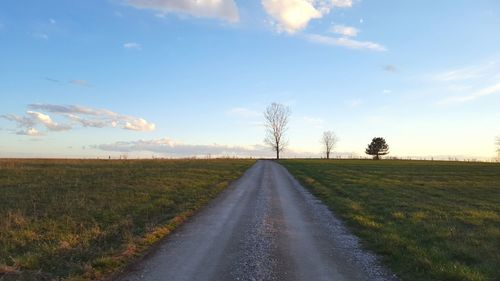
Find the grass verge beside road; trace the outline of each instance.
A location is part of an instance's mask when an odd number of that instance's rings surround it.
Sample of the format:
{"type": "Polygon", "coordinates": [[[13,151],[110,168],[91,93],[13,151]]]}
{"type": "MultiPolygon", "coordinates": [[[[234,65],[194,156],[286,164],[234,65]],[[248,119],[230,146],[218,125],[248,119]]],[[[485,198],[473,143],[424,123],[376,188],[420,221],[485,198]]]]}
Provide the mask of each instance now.
{"type": "Polygon", "coordinates": [[[500,280],[500,164],[487,163],[442,162],[432,161],[406,161],[386,160],[380,161],[358,160],[285,160],[280,161],[299,181],[327,204],[348,226],[361,240],[364,246],[381,255],[388,266],[403,280],[415,281],[420,280],[500,280]]]}
{"type": "Polygon", "coordinates": [[[137,160],[117,161],[95,160],[13,160],[5,159],[0,161],[0,280],[93,280],[100,279],[121,268],[129,261],[140,255],[148,247],[166,235],[188,216],[204,205],[226,187],[230,181],[237,179],[253,164],[254,160],[137,160]]]}

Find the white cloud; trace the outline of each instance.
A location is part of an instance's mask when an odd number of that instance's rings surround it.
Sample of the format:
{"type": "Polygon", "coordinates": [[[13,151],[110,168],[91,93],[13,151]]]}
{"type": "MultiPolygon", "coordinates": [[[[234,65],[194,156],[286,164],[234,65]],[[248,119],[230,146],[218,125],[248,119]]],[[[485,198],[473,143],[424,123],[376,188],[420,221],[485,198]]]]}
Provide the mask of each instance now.
{"type": "Polygon", "coordinates": [[[392,93],[392,90],[386,89],[385,88],[382,92],[385,94],[389,94],[392,93]]]}
{"type": "Polygon", "coordinates": [[[39,112],[31,111],[27,111],[26,116],[18,116],[13,114],[1,115],[0,117],[10,121],[16,123],[17,127],[23,129],[17,132],[18,135],[39,136],[43,135],[34,127],[41,126],[45,127],[49,131],[63,131],[70,130],[72,126],[65,124],[60,124],[52,120],[50,116],[39,112]]]}
{"type": "Polygon", "coordinates": [[[153,10],[162,13],[176,13],[185,14],[197,17],[216,18],[231,22],[237,22],[239,19],[239,14],[237,6],[234,0],[125,0],[124,3],[135,8],[153,10]]]}
{"type": "Polygon", "coordinates": [[[238,117],[255,117],[260,116],[263,114],[261,113],[256,111],[241,107],[235,107],[233,108],[232,108],[226,112],[228,115],[238,117]]]}
{"type": "Polygon", "coordinates": [[[42,104],[32,104],[28,106],[33,109],[36,109],[64,115],[74,121],[79,123],[85,127],[94,127],[98,128],[109,127],[120,127],[124,129],[138,131],[152,131],[156,128],[155,124],[149,122],[142,118],[121,114],[105,109],[97,109],[75,105],[64,105],[42,104]],[[88,116],[84,118],[78,115],[88,116]],[[89,116],[93,119],[88,119],[89,116]]]}
{"type": "Polygon", "coordinates": [[[333,46],[339,46],[346,47],[352,49],[363,49],[375,51],[386,51],[385,47],[376,43],[367,41],[360,41],[354,40],[347,38],[337,38],[315,34],[310,34],[305,37],[310,41],[316,43],[328,45],[333,46]]]}
{"type": "Polygon", "coordinates": [[[126,42],[128,43],[124,43],[123,46],[126,49],[139,50],[143,49],[142,48],[141,44],[134,42],[126,42]]]}
{"type": "Polygon", "coordinates": [[[110,126],[112,127],[116,127],[116,121],[114,124],[113,121],[106,120],[90,119],[85,119],[77,115],[71,114],[65,114],[65,116],[75,123],[80,123],[83,127],[87,127],[102,128],[110,126]]]}
{"type": "Polygon", "coordinates": [[[59,124],[58,123],[53,121],[50,116],[39,112],[33,111],[27,111],[27,114],[37,123],[43,124],[48,130],[53,131],[59,131],[70,130],[71,128],[69,125],[59,124]]]}
{"type": "Polygon", "coordinates": [[[335,25],[330,28],[330,30],[331,32],[345,36],[352,37],[356,37],[359,32],[359,30],[357,28],[343,25],[335,25]]]}
{"type": "Polygon", "coordinates": [[[352,7],[353,1],[354,0],[331,0],[333,6],[335,7],[344,8],[348,8],[352,7]]]}
{"type": "Polygon", "coordinates": [[[490,87],[483,88],[479,90],[468,95],[462,96],[458,96],[446,98],[438,102],[438,104],[443,104],[441,105],[448,104],[457,103],[461,103],[475,100],[481,97],[491,95],[500,92],[500,82],[490,87]]]}
{"type": "Polygon", "coordinates": [[[17,131],[16,134],[18,135],[35,136],[40,136],[44,135],[37,130],[38,129],[32,128],[26,128],[28,129],[17,131]]]}
{"type": "Polygon", "coordinates": [[[304,0],[261,0],[265,10],[277,23],[278,29],[291,33],[293,33],[306,27],[311,19],[320,18],[322,17],[321,12],[316,9],[310,1],[304,0]]]}
{"type": "Polygon", "coordinates": [[[124,129],[136,131],[154,131],[156,126],[152,123],[150,123],[147,121],[141,118],[133,118],[128,121],[126,121],[124,126],[123,127],[124,129]]]}
{"type": "Polygon", "coordinates": [[[54,19],[50,18],[49,21],[50,24],[55,24],[56,22],[54,19]]]}
{"type": "MultiPolygon", "coordinates": [[[[33,110],[27,111],[26,116],[18,116],[13,114],[1,115],[0,117],[10,121],[16,123],[17,127],[28,129],[35,129],[36,126],[43,126],[49,131],[61,131],[73,129],[75,125],[79,125],[85,127],[103,128],[108,127],[114,128],[118,127],[123,129],[146,132],[155,130],[156,124],[149,122],[142,118],[126,115],[116,113],[106,109],[97,109],[75,105],[32,104],[27,107],[33,110]],[[47,114],[38,111],[48,112],[66,120],[68,124],[60,124],[56,122],[47,114]]],[[[23,130],[23,135],[29,135],[27,130],[23,130]]]]}
{"type": "Polygon", "coordinates": [[[272,19],[277,26],[279,31],[285,31],[289,33],[294,33],[305,28],[312,19],[320,18],[329,13],[333,7],[347,8],[352,6],[352,0],[262,0],[261,2],[266,12],[272,19]]]}

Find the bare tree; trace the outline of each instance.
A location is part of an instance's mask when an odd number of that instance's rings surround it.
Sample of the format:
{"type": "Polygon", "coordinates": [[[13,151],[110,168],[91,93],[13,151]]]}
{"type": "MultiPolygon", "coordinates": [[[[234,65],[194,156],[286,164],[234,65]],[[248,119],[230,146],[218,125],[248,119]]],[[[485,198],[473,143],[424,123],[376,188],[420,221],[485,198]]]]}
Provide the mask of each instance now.
{"type": "Polygon", "coordinates": [[[267,107],[264,113],[266,132],[266,136],[264,142],[268,145],[276,152],[276,159],[279,159],[281,153],[287,145],[287,141],[284,136],[288,128],[289,117],[290,115],[290,111],[289,107],[283,105],[278,103],[273,103],[267,107]]]}
{"type": "Polygon", "coordinates": [[[330,155],[338,140],[338,139],[334,133],[333,131],[325,131],[323,134],[323,136],[321,141],[323,145],[324,151],[326,155],[326,159],[330,159],[330,155]]]}

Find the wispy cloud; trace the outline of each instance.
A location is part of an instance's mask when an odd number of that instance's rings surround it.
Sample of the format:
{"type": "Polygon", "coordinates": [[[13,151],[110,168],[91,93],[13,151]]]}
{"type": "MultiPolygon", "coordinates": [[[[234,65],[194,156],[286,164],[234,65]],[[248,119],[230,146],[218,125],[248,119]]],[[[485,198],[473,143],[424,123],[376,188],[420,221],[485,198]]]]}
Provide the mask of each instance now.
{"type": "Polygon", "coordinates": [[[445,105],[447,104],[460,103],[471,101],[478,99],[478,98],[494,94],[500,92],[500,82],[496,84],[489,87],[483,88],[479,90],[468,95],[460,96],[449,97],[442,100],[438,102],[438,104],[445,105]]]}
{"type": "Polygon", "coordinates": [[[65,105],[43,104],[32,104],[28,106],[33,109],[43,110],[51,113],[60,114],[80,123],[86,127],[96,127],[100,128],[105,127],[120,127],[124,129],[138,131],[152,131],[156,128],[155,124],[149,122],[142,118],[121,114],[105,109],[98,109],[76,105],[65,105]]]}
{"type": "Polygon", "coordinates": [[[239,19],[239,14],[237,6],[234,0],[124,0],[125,4],[135,8],[151,10],[162,13],[177,13],[189,15],[196,17],[215,18],[231,22],[237,22],[239,19]]]}
{"type": "Polygon", "coordinates": [[[53,113],[60,114],[79,114],[96,116],[100,116],[115,117],[120,115],[110,110],[104,109],[98,109],[77,105],[67,105],[45,104],[30,104],[29,107],[36,110],[41,110],[53,113]]]}
{"type": "Polygon", "coordinates": [[[492,95],[500,92],[500,62],[493,60],[489,60],[482,63],[459,68],[451,69],[426,76],[426,79],[436,88],[440,88],[445,95],[438,100],[437,100],[436,104],[441,105],[446,105],[459,104],[476,100],[480,98],[492,95]],[[492,85],[486,87],[485,85],[492,85]]]}
{"type": "Polygon", "coordinates": [[[342,25],[335,25],[330,28],[331,33],[332,32],[343,36],[354,37],[358,36],[359,30],[358,28],[342,25]]]}
{"type": "Polygon", "coordinates": [[[468,80],[480,78],[488,74],[488,72],[494,68],[498,63],[491,61],[485,64],[469,66],[466,67],[449,70],[435,74],[433,77],[434,80],[444,82],[452,82],[468,80]]]}
{"type": "Polygon", "coordinates": [[[124,43],[123,46],[126,49],[137,50],[141,50],[142,48],[141,44],[134,42],[126,42],[128,43],[124,43]]]}
{"type": "Polygon", "coordinates": [[[320,18],[329,13],[333,7],[347,8],[352,6],[352,0],[262,0],[261,2],[266,12],[271,18],[273,23],[277,28],[278,31],[284,31],[290,33],[294,33],[307,27],[308,23],[313,19],[320,18]]]}
{"type": "MultiPolygon", "coordinates": [[[[75,105],[32,104],[28,106],[30,108],[23,117],[13,114],[0,115],[0,117],[15,123],[18,128],[24,128],[17,133],[20,134],[34,136],[34,130],[38,131],[35,127],[44,127],[48,132],[53,131],[64,131],[72,129],[76,126],[100,128],[110,127],[111,128],[121,128],[126,130],[141,131],[146,132],[155,130],[156,125],[142,118],[121,114],[105,109],[97,109],[75,105]],[[63,123],[58,123],[53,120],[49,113],[56,116],[60,119],[66,121],[63,123]]],[[[40,132],[35,135],[41,135],[40,132]]]]}
{"type": "Polygon", "coordinates": [[[34,127],[39,126],[43,126],[49,131],[63,131],[70,130],[71,126],[67,124],[60,124],[52,120],[50,116],[39,112],[33,111],[27,111],[25,116],[19,116],[12,114],[1,115],[0,117],[15,123],[18,128],[24,128],[21,130],[15,133],[19,135],[38,136],[43,135],[34,127]]]}
{"type": "Polygon", "coordinates": [[[342,38],[338,38],[327,36],[316,34],[310,34],[306,36],[309,41],[320,44],[328,45],[333,46],[340,46],[352,49],[378,51],[382,52],[388,50],[383,46],[374,42],[366,41],[360,41],[347,38],[343,37],[342,38]]]}
{"type": "Polygon", "coordinates": [[[3,115],[0,115],[0,117],[12,122],[14,122],[16,123],[18,127],[31,127],[35,126],[36,122],[31,117],[27,116],[20,116],[13,114],[7,114],[3,115]]]}

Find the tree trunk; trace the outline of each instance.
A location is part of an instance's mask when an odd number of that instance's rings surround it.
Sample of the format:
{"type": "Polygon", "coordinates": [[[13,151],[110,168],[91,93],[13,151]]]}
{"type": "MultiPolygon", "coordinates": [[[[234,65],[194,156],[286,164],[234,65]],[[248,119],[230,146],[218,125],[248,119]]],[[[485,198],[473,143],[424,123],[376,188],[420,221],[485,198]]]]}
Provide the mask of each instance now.
{"type": "Polygon", "coordinates": [[[276,151],[276,159],[279,160],[279,148],[277,148],[276,151]]]}
{"type": "Polygon", "coordinates": [[[326,155],[327,157],[325,158],[330,159],[330,152],[325,153],[328,155],[326,155]]]}

